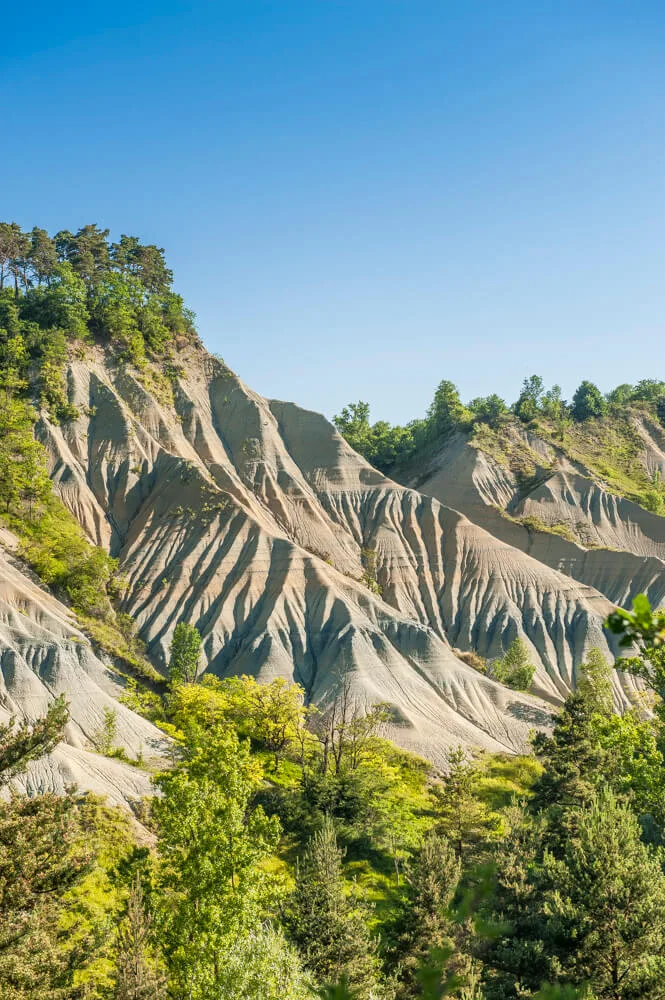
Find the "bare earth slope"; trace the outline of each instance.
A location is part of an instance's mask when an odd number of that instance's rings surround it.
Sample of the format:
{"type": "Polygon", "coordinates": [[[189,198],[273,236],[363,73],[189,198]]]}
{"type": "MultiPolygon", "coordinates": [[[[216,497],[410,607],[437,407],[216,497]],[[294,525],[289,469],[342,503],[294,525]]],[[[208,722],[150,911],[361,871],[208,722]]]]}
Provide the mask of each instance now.
{"type": "Polygon", "coordinates": [[[257,396],[219,362],[193,347],[181,360],[185,372],[174,387],[153,374],[116,366],[97,349],[68,368],[70,396],[82,415],[72,423],[54,427],[43,415],[37,432],[49,450],[55,487],[91,537],[117,555],[127,582],[125,609],[133,615],[156,663],[164,665],[174,626],[184,618],[200,629],[210,669],[219,674],[248,673],[267,679],[276,676],[296,679],[317,703],[333,698],[343,678],[349,678],[360,704],[386,700],[393,706],[394,738],[436,759],[451,742],[510,749],[522,746],[530,728],[545,721],[536,699],[511,692],[474,671],[454,655],[452,647],[498,656],[516,635],[527,639],[538,667],[535,692],[551,700],[563,698],[573,682],[575,669],[591,644],[606,648],[601,624],[611,605],[597,589],[531,557],[521,545],[509,545],[451,507],[385,478],[356,454],[321,415],[257,396]],[[376,550],[381,597],[361,582],[363,549],[376,550]]]}
{"type": "MultiPolygon", "coordinates": [[[[635,595],[645,591],[656,606],[665,601],[665,519],[610,491],[604,482],[589,468],[527,431],[511,430],[517,446],[526,446],[536,460],[534,480],[525,484],[510,468],[508,461],[462,433],[448,437],[421,467],[406,470],[406,482],[417,482],[420,491],[460,510],[475,523],[544,564],[591,587],[618,605],[629,605],[635,595]]],[[[636,431],[644,447],[635,456],[651,474],[665,470],[662,434],[649,420],[636,420],[636,431]]]]}
{"type": "Polygon", "coordinates": [[[31,792],[62,791],[66,786],[73,785],[104,795],[114,804],[139,799],[150,792],[150,780],[144,772],[124,762],[99,755],[91,749],[103,723],[105,707],[114,709],[117,715],[117,740],[133,757],[140,753],[147,759],[163,753],[164,739],[153,726],[117,701],[123,690],[116,676],[94,653],[87,638],[79,631],[66,608],[28,578],[8,552],[0,550],[0,721],[7,722],[11,716],[31,721],[43,715],[54,698],[64,693],[69,704],[70,718],[65,735],[66,741],[49,756],[34,764],[17,783],[31,792]]]}

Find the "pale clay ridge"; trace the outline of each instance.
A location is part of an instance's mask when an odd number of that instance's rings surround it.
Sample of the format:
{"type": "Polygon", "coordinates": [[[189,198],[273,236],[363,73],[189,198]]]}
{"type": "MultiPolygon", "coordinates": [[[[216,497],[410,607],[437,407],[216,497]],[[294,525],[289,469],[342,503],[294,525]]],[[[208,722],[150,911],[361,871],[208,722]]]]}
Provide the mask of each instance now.
{"type": "MultiPolygon", "coordinates": [[[[65,732],[65,741],[49,756],[35,763],[14,783],[32,794],[49,791],[60,793],[71,784],[106,797],[113,804],[131,803],[150,793],[151,785],[147,774],[134,766],[99,755],[92,748],[103,723],[105,707],[114,709],[117,717],[117,742],[132,756],[143,755],[146,760],[162,756],[166,748],[166,741],[156,728],[117,701],[123,690],[117,677],[94,653],[87,638],[79,631],[67,609],[28,578],[13,561],[11,555],[0,550],[0,721],[7,722],[10,717],[31,721],[43,715],[56,696],[64,694],[69,704],[70,719],[65,732]]],[[[10,533],[3,532],[0,541],[7,550],[13,547],[10,533]]]]}
{"type": "MultiPolygon", "coordinates": [[[[575,669],[591,644],[607,648],[601,624],[611,605],[598,591],[576,582],[497,539],[449,507],[388,480],[355,453],[324,418],[290,404],[263,400],[205,353],[193,349],[180,359],[187,371],[176,388],[176,411],[128,371],[112,366],[99,350],[69,366],[70,397],[82,414],[76,422],[56,427],[43,415],[37,432],[50,451],[54,486],[93,539],[117,555],[127,582],[125,607],[134,617],[155,661],[163,666],[175,624],[183,618],[200,628],[210,669],[221,675],[231,672],[298,680],[315,703],[326,704],[347,677],[361,705],[387,700],[393,707],[392,737],[438,761],[447,747],[460,742],[496,750],[522,748],[532,727],[547,721],[537,699],[512,692],[478,674],[455,656],[450,646],[498,656],[517,634],[528,640],[538,667],[535,692],[558,702],[573,685],[575,669]],[[383,600],[362,585],[361,548],[376,548],[383,600]]],[[[98,701],[99,679],[92,668],[77,673],[82,706],[98,701]]],[[[617,698],[625,703],[626,693],[617,682],[617,698]]]]}
{"type": "MultiPolygon", "coordinates": [[[[613,495],[592,479],[590,471],[557,455],[550,445],[525,432],[524,436],[532,450],[542,455],[544,464],[556,461],[557,470],[522,499],[516,478],[492,457],[469,444],[463,433],[448,437],[418,476],[418,487],[422,492],[463,511],[473,521],[512,546],[530,554],[539,561],[595,589],[614,605],[629,606],[636,594],[646,592],[655,606],[665,603],[665,519],[649,512],[632,502],[613,495]],[[548,532],[530,530],[502,515],[501,509],[513,517],[534,516],[545,524],[564,524],[581,539],[578,543],[548,532]]],[[[648,469],[665,471],[662,432],[647,420],[635,424],[645,444],[643,457],[648,469]]]]}

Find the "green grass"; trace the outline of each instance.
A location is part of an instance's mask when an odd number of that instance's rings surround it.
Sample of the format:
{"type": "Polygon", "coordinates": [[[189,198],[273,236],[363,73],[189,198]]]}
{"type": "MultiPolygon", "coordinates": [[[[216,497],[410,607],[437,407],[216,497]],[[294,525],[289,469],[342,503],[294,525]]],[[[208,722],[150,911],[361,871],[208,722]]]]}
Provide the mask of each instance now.
{"type": "Polygon", "coordinates": [[[569,459],[586,467],[594,479],[600,479],[608,491],[638,504],[657,513],[665,513],[665,489],[661,483],[655,483],[641,458],[644,448],[644,443],[634,424],[635,419],[648,420],[648,415],[635,408],[610,413],[606,416],[581,423],[567,423],[561,441],[553,424],[539,419],[537,433],[555,447],[559,448],[569,459]]]}
{"type": "Polygon", "coordinates": [[[487,754],[481,757],[479,763],[479,772],[476,783],[477,796],[493,811],[500,812],[509,807],[515,799],[522,800],[530,796],[533,785],[543,770],[536,758],[530,755],[510,756],[506,754],[491,755],[487,754]]]}

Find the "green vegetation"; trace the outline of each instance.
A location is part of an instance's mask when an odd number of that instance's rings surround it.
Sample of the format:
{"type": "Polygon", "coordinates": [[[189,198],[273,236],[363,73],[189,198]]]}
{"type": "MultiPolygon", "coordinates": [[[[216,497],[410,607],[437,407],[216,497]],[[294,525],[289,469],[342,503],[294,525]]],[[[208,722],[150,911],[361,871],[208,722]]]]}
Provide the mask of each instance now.
{"type": "MultiPolygon", "coordinates": [[[[641,458],[644,446],[634,422],[640,420],[660,433],[665,425],[665,382],[645,379],[634,386],[623,385],[603,396],[595,385],[585,380],[577,389],[570,404],[563,400],[558,385],[546,391],[542,377],[534,375],[525,380],[519,398],[511,407],[497,395],[474,399],[464,406],[453,383],[441,382],[424,419],[415,420],[402,427],[382,421],[371,424],[369,404],[361,402],[347,406],[334,419],[335,426],[354,448],[381,471],[397,478],[419,471],[442,438],[456,430],[466,435],[473,446],[485,452],[515,475],[523,497],[549,476],[557,452],[586,467],[609,491],[632,500],[656,514],[665,515],[665,487],[659,475],[651,472],[641,458]],[[552,459],[548,459],[532,448],[525,430],[552,446],[552,459]]],[[[536,530],[547,530],[575,540],[571,527],[545,525],[532,519],[526,526],[536,530]]]]}
{"type": "Polygon", "coordinates": [[[160,677],[145,657],[131,621],[113,608],[121,584],[116,575],[117,564],[104,550],[90,544],[80,526],[51,491],[45,451],[34,435],[38,404],[53,423],[76,420],[80,415],[69,397],[63,370],[69,355],[82,356],[86,343],[101,342],[121,362],[137,365],[139,378],[156,378],[145,359],[153,358],[172,371],[175,350],[196,339],[192,315],[171,288],[172,277],[160,248],[142,244],[134,237],[121,236],[119,243],[108,243],[108,232],[90,224],[74,234],[64,231],[52,238],[41,228],[25,234],[15,223],[0,223],[0,519],[19,538],[19,555],[51,590],[74,609],[81,625],[96,644],[112,653],[123,670],[157,681],[160,677]]]}
{"type": "MultiPolygon", "coordinates": [[[[11,799],[0,808],[0,847],[7,844],[0,867],[3,931],[0,937],[0,995],[22,1000],[40,996],[167,1000],[314,1000],[316,995],[361,1000],[511,1000],[548,997],[607,1000],[660,997],[665,969],[665,881],[661,857],[665,823],[665,744],[660,700],[654,716],[637,707],[620,717],[611,711],[612,669],[596,649],[578,671],[578,686],[555,718],[551,732],[535,735],[531,757],[471,756],[461,748],[450,749],[444,774],[388,743],[380,733],[390,714],[382,704],[364,711],[353,700],[349,678],[342,675],[338,701],[323,711],[305,706],[302,690],[279,680],[264,686],[249,678],[184,680],[178,671],[165,695],[142,704],[175,741],[173,765],[154,779],[159,792],[144,817],[154,836],[154,848],[132,844],[126,820],[91,797],[11,799]]],[[[638,654],[621,664],[648,681],[658,698],[665,690],[665,616],[640,598],[631,612],[616,613],[609,623],[638,654]]],[[[60,702],[41,723],[0,732],[0,773],[10,774],[54,744],[67,718],[60,702]]],[[[529,673],[527,650],[513,642],[500,669],[529,673]]],[[[114,719],[103,729],[112,745],[114,719]]]]}
{"type": "Polygon", "coordinates": [[[472,651],[454,650],[457,656],[478,671],[515,690],[527,691],[531,686],[536,670],[535,665],[530,662],[530,656],[527,644],[517,636],[510,644],[504,656],[491,660],[486,659],[472,651]]]}
{"type": "Polygon", "coordinates": [[[168,667],[168,675],[171,683],[185,683],[190,684],[196,681],[199,668],[201,641],[201,636],[195,627],[185,622],[179,622],[175,628],[170,651],[170,657],[168,667]]]}
{"type": "Polygon", "coordinates": [[[530,662],[529,649],[523,640],[516,638],[511,643],[504,657],[493,660],[488,664],[487,675],[515,690],[527,691],[531,686],[536,668],[534,664],[530,662]]]}
{"type": "Polygon", "coordinates": [[[14,223],[0,223],[0,328],[4,354],[13,353],[19,378],[33,361],[41,371],[43,400],[52,407],[52,416],[62,420],[75,417],[66,400],[57,368],[65,358],[68,341],[97,339],[117,350],[118,356],[140,365],[147,356],[172,357],[173,347],[194,339],[193,314],[185,308],[181,297],[172,290],[172,273],[166,265],[163,248],[143,244],[135,237],[122,235],[118,243],[109,243],[109,232],[93,224],[84,226],[74,234],[64,229],[52,237],[38,227],[26,234],[14,223]]]}

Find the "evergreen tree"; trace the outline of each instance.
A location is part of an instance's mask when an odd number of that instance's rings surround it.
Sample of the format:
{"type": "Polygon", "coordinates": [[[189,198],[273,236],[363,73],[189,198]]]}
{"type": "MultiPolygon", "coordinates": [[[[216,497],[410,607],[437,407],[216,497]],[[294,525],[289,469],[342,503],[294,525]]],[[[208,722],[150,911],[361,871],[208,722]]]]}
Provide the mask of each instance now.
{"type": "Polygon", "coordinates": [[[436,830],[448,838],[458,858],[465,865],[477,860],[483,849],[483,842],[496,831],[498,817],[490,812],[487,806],[475,793],[477,770],[475,765],[470,761],[464,748],[460,746],[448,752],[448,771],[441,783],[433,788],[437,812],[436,830]]]}
{"type": "Polygon", "coordinates": [[[146,908],[140,876],[137,872],[130,888],[125,917],[119,928],[117,938],[117,982],[114,996],[115,1000],[161,1000],[165,995],[165,987],[164,978],[158,970],[151,954],[152,919],[146,908]]]}
{"type": "Polygon", "coordinates": [[[587,702],[594,712],[607,715],[613,711],[613,698],[612,669],[600,650],[596,647],[589,650],[584,663],[579,666],[577,679],[576,690],[587,702]]]}
{"type": "Polygon", "coordinates": [[[46,715],[38,719],[33,723],[24,722],[17,727],[13,718],[6,724],[0,725],[0,786],[6,783],[24,770],[30,761],[36,760],[52,750],[62,738],[64,728],[69,718],[68,708],[64,696],[60,696],[49,708],[46,715]]]}
{"type": "Polygon", "coordinates": [[[582,694],[574,693],[568,697],[560,714],[556,717],[551,735],[539,732],[533,741],[536,754],[545,768],[534,787],[534,795],[529,806],[533,812],[546,811],[548,824],[545,836],[550,847],[555,851],[573,831],[570,825],[575,819],[574,808],[588,804],[593,798],[598,782],[602,781],[607,763],[607,754],[594,735],[594,707],[582,694]]]}
{"type": "Polygon", "coordinates": [[[583,381],[576,391],[573,397],[571,411],[574,420],[581,422],[593,418],[599,417],[604,415],[607,409],[607,404],[600,391],[594,384],[588,381],[583,381]]]}
{"type": "Polygon", "coordinates": [[[455,930],[451,916],[450,907],[462,873],[461,863],[446,837],[430,833],[424,841],[409,871],[408,894],[398,927],[395,957],[400,967],[401,994],[404,998],[417,997],[419,993],[417,973],[432,951],[453,950],[455,930]]]}
{"type": "Polygon", "coordinates": [[[55,274],[58,261],[55,243],[44,229],[34,227],[31,232],[30,237],[29,262],[33,273],[39,285],[44,282],[49,283],[55,274]]]}
{"type": "Polygon", "coordinates": [[[577,985],[588,984],[597,1000],[661,1000],[665,992],[665,880],[660,861],[641,841],[638,823],[628,806],[619,803],[611,791],[605,790],[592,797],[587,806],[576,810],[575,835],[567,841],[560,860],[546,853],[541,878],[541,906],[546,916],[544,940],[554,978],[577,985]]]}
{"type": "Polygon", "coordinates": [[[72,974],[76,959],[60,926],[65,894],[88,872],[92,858],[83,846],[76,801],[70,796],[43,795],[32,799],[16,797],[0,804],[0,997],[4,1000],[61,1000],[75,996],[72,974]]]}
{"type": "Polygon", "coordinates": [[[195,683],[198,674],[201,642],[201,637],[196,627],[184,622],[179,622],[175,628],[172,641],[168,668],[169,678],[172,684],[183,683],[188,684],[195,683]]]}
{"type": "Polygon", "coordinates": [[[286,919],[286,927],[292,939],[299,949],[306,965],[321,984],[333,984],[345,977],[358,1000],[368,1000],[377,982],[377,963],[374,945],[361,914],[345,894],[342,873],[342,853],[338,846],[333,824],[329,819],[325,819],[321,830],[313,835],[296,871],[296,884],[286,919]]]}

